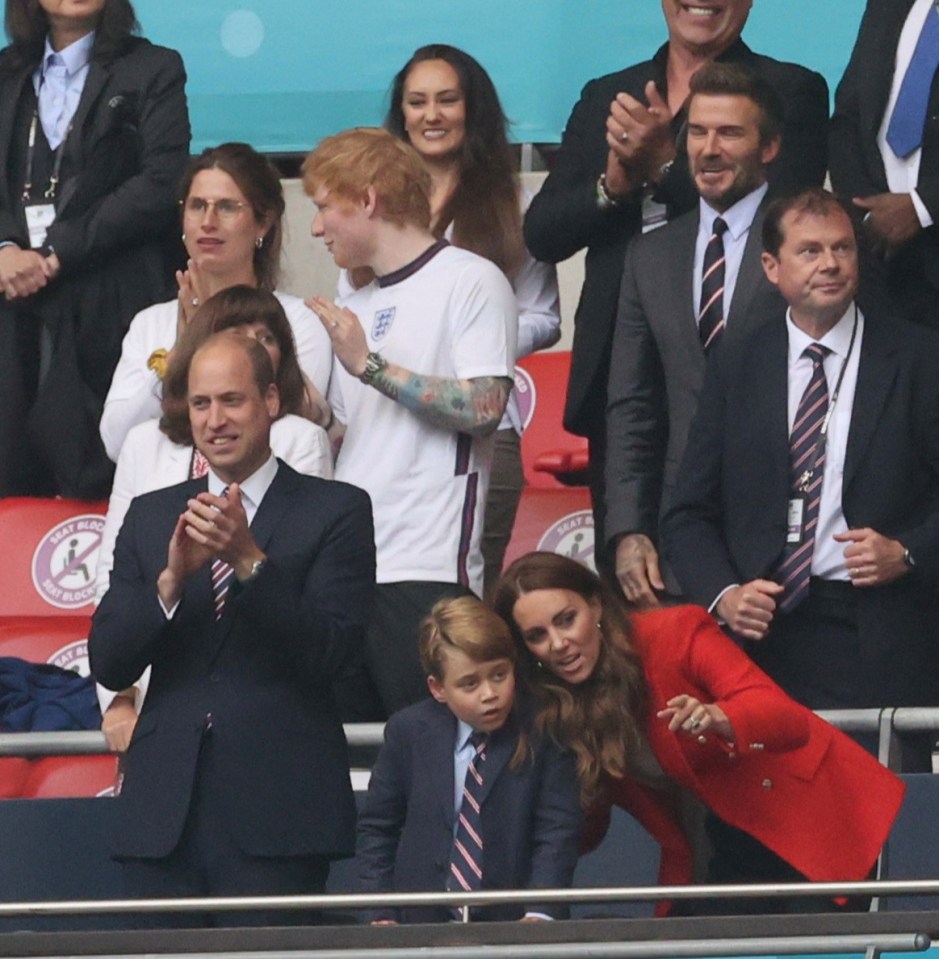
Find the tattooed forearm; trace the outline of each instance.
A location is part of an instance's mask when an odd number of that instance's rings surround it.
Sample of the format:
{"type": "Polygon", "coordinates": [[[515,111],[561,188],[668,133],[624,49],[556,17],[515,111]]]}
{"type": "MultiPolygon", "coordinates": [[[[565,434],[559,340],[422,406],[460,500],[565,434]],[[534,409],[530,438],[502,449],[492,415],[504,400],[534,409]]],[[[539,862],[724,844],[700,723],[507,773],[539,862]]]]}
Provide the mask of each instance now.
{"type": "Polygon", "coordinates": [[[436,426],[473,435],[485,435],[495,430],[502,418],[511,387],[511,380],[506,377],[482,377],[469,380],[460,380],[416,374],[390,363],[372,379],[371,385],[385,395],[436,426]]]}

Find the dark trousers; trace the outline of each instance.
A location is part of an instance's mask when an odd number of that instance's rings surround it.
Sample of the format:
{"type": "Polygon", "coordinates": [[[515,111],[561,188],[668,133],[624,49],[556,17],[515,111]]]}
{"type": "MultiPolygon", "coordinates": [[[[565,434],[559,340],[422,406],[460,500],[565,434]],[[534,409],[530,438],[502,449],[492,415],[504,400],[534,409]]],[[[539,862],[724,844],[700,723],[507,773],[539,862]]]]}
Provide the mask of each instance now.
{"type": "MultiPolygon", "coordinates": [[[[236,843],[224,813],[224,795],[233,787],[218,774],[214,760],[210,730],[203,740],[188,814],[180,841],[169,855],[160,859],[128,859],[123,862],[123,883],[127,898],[160,898],[222,896],[252,896],[318,894],[324,892],[329,872],[329,860],[320,856],[262,857],[246,855],[236,843]]],[[[164,913],[140,913],[134,924],[147,928],[301,925],[315,924],[319,919],[318,913],[308,910],[264,910],[247,911],[164,913]]]]}
{"type": "Polygon", "coordinates": [[[472,591],[460,584],[436,582],[408,581],[395,583],[379,584],[376,589],[373,615],[367,638],[367,658],[370,677],[378,692],[385,718],[400,709],[426,698],[428,694],[426,679],[420,663],[418,651],[418,632],[420,623],[439,599],[471,595],[472,591]]]}
{"type": "Polygon", "coordinates": [[[496,430],[490,479],[485,508],[481,547],[484,563],[484,596],[489,598],[501,574],[506,549],[510,540],[524,484],[524,477],[520,449],[520,438],[514,428],[496,430]]]}

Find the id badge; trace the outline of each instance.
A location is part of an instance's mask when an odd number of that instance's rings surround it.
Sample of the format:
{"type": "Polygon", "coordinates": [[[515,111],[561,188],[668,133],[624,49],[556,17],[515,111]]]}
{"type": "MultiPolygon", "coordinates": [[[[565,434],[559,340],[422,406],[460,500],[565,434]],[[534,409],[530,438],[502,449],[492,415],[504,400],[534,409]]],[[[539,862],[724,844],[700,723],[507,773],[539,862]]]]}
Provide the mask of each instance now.
{"type": "Polygon", "coordinates": [[[787,536],[786,540],[787,544],[801,544],[803,536],[804,515],[805,509],[805,498],[800,496],[792,498],[788,501],[787,516],[787,536]]]}
{"type": "Polygon", "coordinates": [[[642,202],[642,233],[648,233],[666,224],[667,220],[667,207],[663,204],[657,202],[649,196],[644,196],[642,202]]]}
{"type": "Polygon", "coordinates": [[[54,204],[50,203],[33,203],[25,205],[25,213],[29,236],[30,248],[38,249],[44,246],[48,228],[55,222],[56,212],[54,204]]]}

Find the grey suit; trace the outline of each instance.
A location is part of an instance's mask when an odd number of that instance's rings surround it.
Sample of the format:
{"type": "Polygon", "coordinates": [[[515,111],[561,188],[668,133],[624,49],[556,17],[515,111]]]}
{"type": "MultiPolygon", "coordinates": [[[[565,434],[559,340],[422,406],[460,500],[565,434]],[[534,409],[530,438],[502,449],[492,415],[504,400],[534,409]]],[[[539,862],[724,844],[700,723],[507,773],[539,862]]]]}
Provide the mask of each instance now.
{"type": "MultiPolygon", "coordinates": [[[[659,521],[674,487],[705,372],[705,354],[698,335],[693,292],[695,242],[699,224],[698,209],[637,240],[630,248],[626,258],[613,343],[607,413],[607,531],[610,538],[626,533],[642,533],[657,541],[659,521]]],[[[784,314],[785,304],[774,286],[765,278],[761,263],[762,206],[751,224],[728,315],[725,337],[736,338],[773,313],[784,314]]]]}

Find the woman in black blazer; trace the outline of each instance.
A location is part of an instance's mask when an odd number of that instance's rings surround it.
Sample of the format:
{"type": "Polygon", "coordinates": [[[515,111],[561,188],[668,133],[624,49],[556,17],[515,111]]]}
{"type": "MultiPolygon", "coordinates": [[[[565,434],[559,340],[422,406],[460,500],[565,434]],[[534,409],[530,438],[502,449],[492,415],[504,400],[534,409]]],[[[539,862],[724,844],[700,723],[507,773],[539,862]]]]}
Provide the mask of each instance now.
{"type": "Polygon", "coordinates": [[[138,310],[165,297],[173,285],[176,187],[187,159],[190,131],[180,55],[131,35],[138,25],[129,0],[6,0],[5,24],[12,43],[0,53],[0,152],[7,162],[0,183],[0,413],[0,495],[51,493],[89,497],[107,495],[112,471],[98,436],[97,423],[128,321],[138,310]]]}

